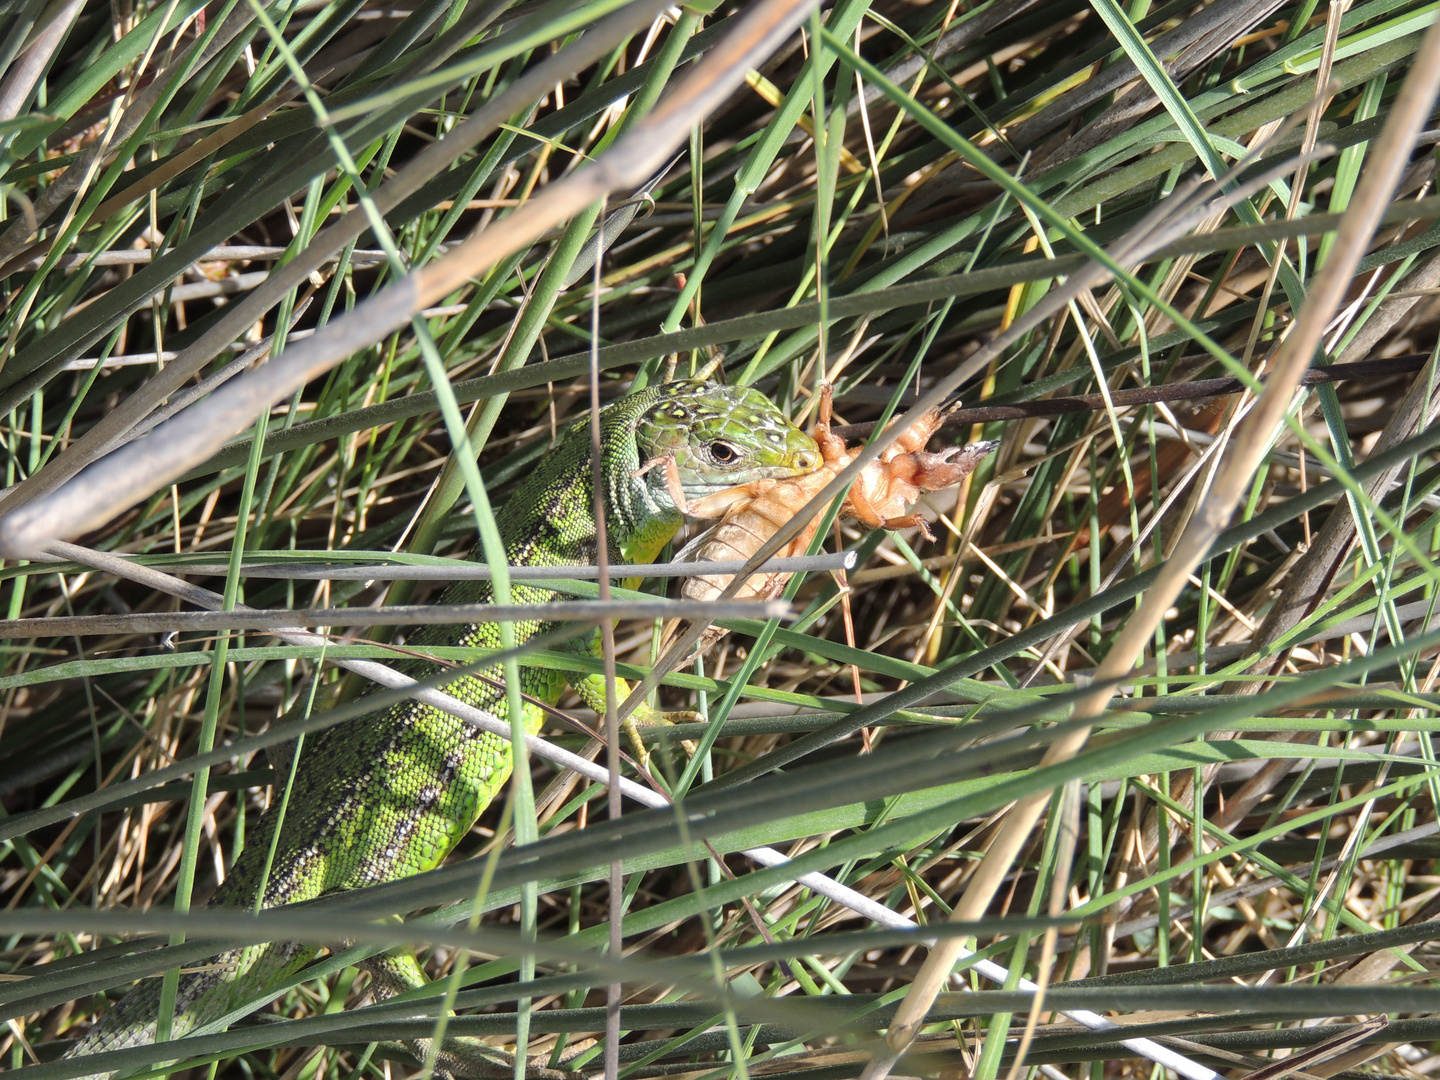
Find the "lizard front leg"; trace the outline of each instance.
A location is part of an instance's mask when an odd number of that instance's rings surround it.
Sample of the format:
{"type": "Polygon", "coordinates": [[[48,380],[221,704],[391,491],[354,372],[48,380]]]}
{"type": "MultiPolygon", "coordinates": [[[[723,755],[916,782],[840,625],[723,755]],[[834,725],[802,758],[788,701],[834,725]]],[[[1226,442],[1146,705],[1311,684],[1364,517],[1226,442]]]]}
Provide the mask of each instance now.
{"type": "MultiPolygon", "coordinates": [[[[650,752],[640,737],[640,728],[669,726],[679,723],[693,723],[700,719],[699,714],[691,710],[659,711],[642,702],[620,725],[628,738],[642,768],[649,770],[650,752]]],[[[573,679],[572,685],[585,704],[594,710],[597,716],[602,718],[608,715],[604,675],[594,674],[573,679]]],[[[616,678],[615,683],[615,702],[623,701],[630,694],[631,686],[627,680],[616,678]]],[[[695,747],[689,740],[680,740],[687,753],[694,753],[695,747]]]]}

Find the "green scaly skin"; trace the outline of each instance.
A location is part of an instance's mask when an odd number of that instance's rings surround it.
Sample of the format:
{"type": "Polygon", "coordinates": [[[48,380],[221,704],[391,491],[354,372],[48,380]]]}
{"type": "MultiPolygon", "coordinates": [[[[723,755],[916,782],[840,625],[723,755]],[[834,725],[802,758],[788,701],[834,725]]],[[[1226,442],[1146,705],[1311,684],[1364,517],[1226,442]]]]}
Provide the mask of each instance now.
{"type": "MultiPolygon", "coordinates": [[[[277,817],[273,808],[262,818],[212,904],[238,907],[273,907],[404,877],[437,867],[506,784],[511,771],[511,744],[432,707],[408,700],[320,733],[304,743],[269,876],[261,880],[277,817]]],[[[818,446],[754,390],[691,382],[651,387],[607,406],[600,415],[609,559],[613,562],[651,562],[682,523],[661,468],[641,469],[648,461],[674,457],[684,493],[690,500],[735,484],[811,473],[821,462],[818,446]]],[[[496,517],[511,565],[574,566],[598,561],[592,485],[590,420],[573,424],[496,517]]],[[[223,1017],[235,1019],[264,999],[265,990],[298,971],[321,951],[315,946],[274,941],[215,957],[213,970],[182,977],[171,1032],[175,1039],[223,1017]]],[[[67,1056],[76,1056],[151,1043],[155,1033],[160,981],[151,979],[113,1008],[67,1056]]],[[[422,627],[408,641],[414,647],[465,645],[482,652],[500,649],[498,628],[492,624],[422,627]]],[[[461,677],[443,687],[453,696],[505,719],[508,710],[499,666],[478,675],[461,677]]],[[[417,961],[409,954],[390,954],[370,964],[381,997],[424,983],[417,961]]],[[[553,705],[566,685],[563,673],[520,667],[523,693],[553,705]]],[[[454,1053],[448,1041],[442,1064],[450,1073],[495,1073],[482,1051],[454,1053]]],[[[441,603],[473,603],[491,600],[489,583],[465,580],[448,588],[441,603]]],[[[557,598],[552,591],[518,582],[512,588],[513,603],[538,604],[557,598]]],[[[574,680],[581,697],[603,710],[604,680],[591,675],[574,680]]],[[[562,625],[533,620],[513,625],[517,645],[562,625]]],[[[396,665],[416,680],[434,675],[440,665],[414,659],[396,665]]],[[[521,721],[531,734],[541,727],[542,710],[527,702],[521,721]]],[[[572,648],[594,650],[598,635],[572,640],[572,648]]]]}

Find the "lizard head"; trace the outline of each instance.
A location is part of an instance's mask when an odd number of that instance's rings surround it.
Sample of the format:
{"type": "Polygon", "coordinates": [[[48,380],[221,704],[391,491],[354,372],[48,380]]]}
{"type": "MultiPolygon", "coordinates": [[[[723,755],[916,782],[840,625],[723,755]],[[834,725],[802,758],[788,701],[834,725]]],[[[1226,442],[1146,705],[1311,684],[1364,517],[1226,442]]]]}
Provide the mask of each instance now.
{"type": "Polygon", "coordinates": [[[636,430],[640,460],[674,456],[685,495],[696,498],[735,485],[766,479],[783,479],[813,472],[823,463],[816,441],[791,423],[766,396],[751,388],[699,382],[677,382],[657,388],[657,396],[642,416],[636,430]]]}

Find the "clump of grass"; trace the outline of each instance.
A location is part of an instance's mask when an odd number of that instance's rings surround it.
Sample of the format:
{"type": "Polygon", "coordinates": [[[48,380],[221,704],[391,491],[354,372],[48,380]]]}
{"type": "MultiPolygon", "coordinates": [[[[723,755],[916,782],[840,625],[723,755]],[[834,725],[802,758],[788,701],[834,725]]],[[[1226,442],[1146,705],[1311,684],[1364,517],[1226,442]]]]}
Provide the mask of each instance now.
{"type": "MultiPolygon", "coordinates": [[[[1435,914],[1435,290],[1440,284],[1432,139],[1382,140],[1406,85],[1434,68],[1421,46],[1434,11],[1410,0],[1350,4],[834,3],[759,57],[720,65],[716,45],[755,9],[366,3],[16,5],[0,15],[0,396],[7,477],[0,527],[27,506],[64,504],[87,552],[197,576],[255,608],[303,608],[433,599],[432,585],[345,578],[336,567],[463,558],[474,532],[462,454],[473,453],[496,504],[590,401],[592,344],[604,401],[661,378],[702,375],[755,385],[799,419],[830,380],[844,424],[877,421],[933,390],[965,398],[944,440],[1000,439],[1000,451],[955,494],[931,499],[941,541],[837,528],[862,559],[843,590],[818,573],[799,586],[797,623],[742,623],[700,667],[668,673],[659,698],[720,730],[676,813],[636,810],[608,846],[601,788],[532,761],[536,784],[567,783],[514,832],[537,837],[537,860],[515,857],[496,804],[445,870],[322,905],[283,931],[336,949],[265,1007],[273,1021],[137,1052],[129,1065],[293,1077],[418,1071],[391,1045],[418,1023],[362,1007],[368,982],[350,964],[393,941],[420,948],[433,975],[464,970],[451,1030],[515,1049],[517,1004],[531,1008],[527,1050],[566,1070],[601,1071],[609,857],[625,858],[620,1060],[628,1075],[860,1076],[930,952],[909,922],[976,947],[925,1014],[902,1072],[1106,1077],[1147,1073],[1157,1043],[1195,1068],[1256,1070],[1320,1044],[1300,1070],[1426,1076],[1437,1065],[1427,923],[1435,914]],[[298,356],[316,367],[227,418],[249,433],[218,452],[167,435],[163,419],[290,369],[298,356]],[[1337,379],[1262,393],[1203,381],[1268,375],[1305,334],[1337,379]],[[151,429],[154,472],[87,489],[85,470],[151,429]],[[628,179],[604,201],[559,202],[598,160],[628,179]],[[716,100],[663,129],[667,95],[708,90],[716,100]],[[643,186],[633,133],[660,132],[644,152],[675,159],[643,186]],[[1125,672],[1077,736],[1094,677],[1125,672]],[[1076,1029],[1082,1011],[1113,1014],[1125,1037],[1076,1029]],[[797,864],[766,870],[739,852],[772,844],[797,864]],[[1042,1004],[980,974],[1046,985],[1042,1004]],[[312,566],[320,578],[264,576],[274,562],[312,566]],[[1373,235],[1342,230],[1363,209],[1381,214],[1373,235]],[[1399,179],[1375,196],[1362,185],[1388,163],[1399,179]],[[390,933],[374,921],[440,907],[390,933]]],[[[307,646],[248,632],[155,633],[126,618],[181,610],[177,597],[82,563],[17,560],[0,568],[8,622],[0,684],[6,1063],[37,1078],[83,1074],[84,1063],[46,1063],[132,982],[212,955],[203,937],[278,934],[200,907],[244,843],[276,780],[255,738],[319,676],[318,710],[347,700],[336,659],[397,657],[388,633],[357,626],[307,646]],[[115,615],[104,632],[44,631],[23,619],[115,615]]],[[[655,626],[620,623],[619,660],[635,676],[658,665],[655,626]]],[[[576,728],[555,722],[553,742],[580,746],[576,728]]]]}

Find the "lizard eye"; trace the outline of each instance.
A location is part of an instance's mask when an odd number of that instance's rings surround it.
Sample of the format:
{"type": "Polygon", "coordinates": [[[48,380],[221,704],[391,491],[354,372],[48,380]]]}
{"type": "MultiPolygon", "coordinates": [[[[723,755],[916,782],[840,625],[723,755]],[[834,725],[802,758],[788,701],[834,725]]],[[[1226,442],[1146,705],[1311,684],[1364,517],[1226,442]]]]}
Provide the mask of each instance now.
{"type": "Polygon", "coordinates": [[[741,454],[739,448],[732,443],[721,440],[717,440],[709,444],[708,449],[711,457],[717,464],[724,465],[732,464],[740,459],[741,454]]]}

